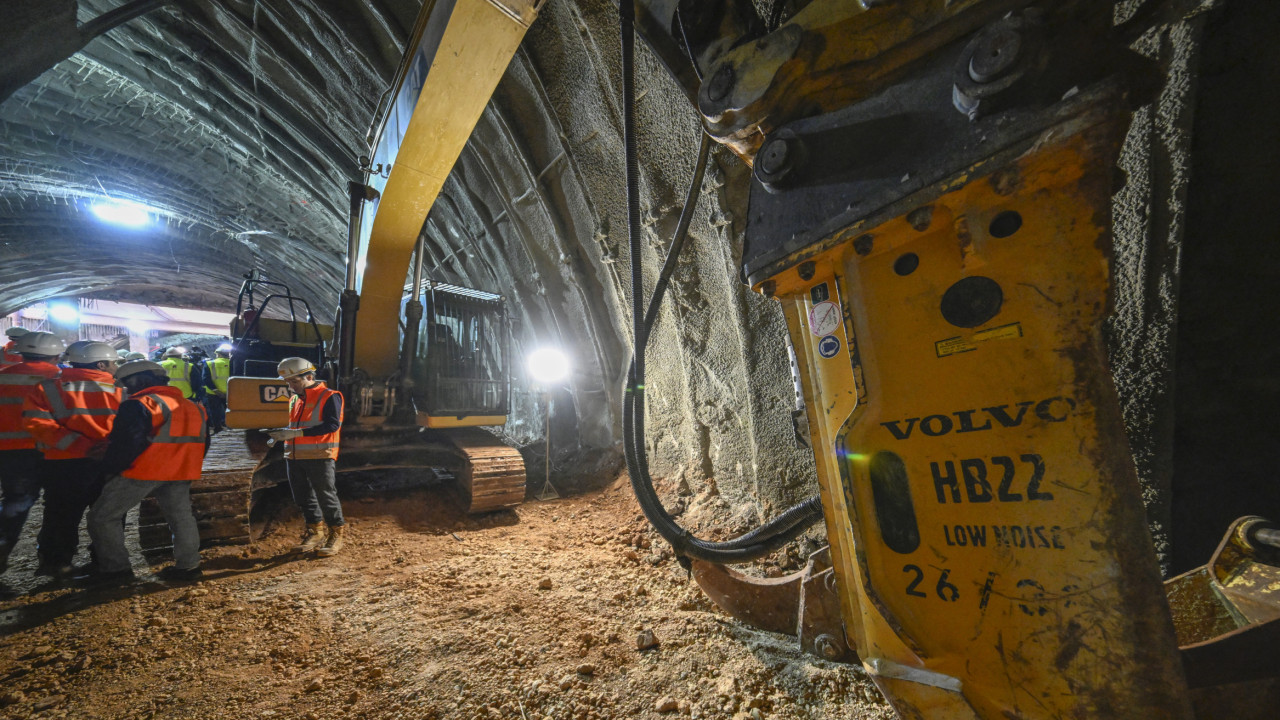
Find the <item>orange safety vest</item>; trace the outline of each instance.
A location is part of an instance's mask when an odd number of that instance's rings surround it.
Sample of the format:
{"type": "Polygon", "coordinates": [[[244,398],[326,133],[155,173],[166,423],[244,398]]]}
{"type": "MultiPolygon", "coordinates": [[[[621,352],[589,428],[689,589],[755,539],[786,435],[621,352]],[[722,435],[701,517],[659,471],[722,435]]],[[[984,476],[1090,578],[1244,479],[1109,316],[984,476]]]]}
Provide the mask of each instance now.
{"type": "Polygon", "coordinates": [[[24,426],[35,437],[37,445],[47,460],[84,459],[93,446],[107,439],[122,397],[122,390],[114,386],[114,379],[110,373],[93,369],[71,368],[62,371],[61,377],[43,381],[38,385],[39,391],[28,394],[23,407],[24,426]]]}
{"type": "Polygon", "coordinates": [[[15,450],[36,450],[36,439],[26,429],[22,415],[24,403],[28,395],[37,389],[38,384],[45,380],[57,377],[61,371],[56,365],[44,362],[24,362],[0,369],[0,451],[15,450]]]}
{"type": "MultiPolygon", "coordinates": [[[[323,408],[331,396],[336,395],[342,397],[340,392],[330,389],[321,381],[305,389],[305,396],[301,398],[296,396],[291,399],[290,416],[290,429],[307,429],[321,425],[323,408]]],[[[285,459],[338,459],[341,429],[330,433],[310,437],[300,436],[285,443],[285,459]]],[[[341,424],[343,413],[340,412],[339,420],[341,424]]]]}
{"type": "Polygon", "coordinates": [[[0,352],[0,369],[6,366],[15,365],[23,362],[22,355],[16,351],[16,341],[9,341],[0,352]]]}
{"type": "Polygon", "coordinates": [[[129,400],[140,402],[149,413],[152,421],[151,443],[128,469],[120,473],[125,478],[144,481],[192,481],[200,479],[207,431],[207,417],[202,407],[186,399],[179,388],[165,385],[148,387],[132,395],[129,400]]]}

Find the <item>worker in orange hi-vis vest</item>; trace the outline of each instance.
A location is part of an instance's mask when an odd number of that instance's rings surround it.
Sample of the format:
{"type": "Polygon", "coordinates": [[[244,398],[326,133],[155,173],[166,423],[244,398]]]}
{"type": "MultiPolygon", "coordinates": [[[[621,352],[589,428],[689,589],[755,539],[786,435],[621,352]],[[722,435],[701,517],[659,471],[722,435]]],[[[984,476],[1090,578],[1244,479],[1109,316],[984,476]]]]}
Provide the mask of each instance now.
{"type": "Polygon", "coordinates": [[[295,501],[303,513],[306,526],[300,542],[292,550],[299,553],[314,550],[317,557],[330,557],[338,553],[344,542],[345,522],[335,483],[335,465],[338,455],[343,414],[343,395],[316,379],[316,367],[304,358],[293,357],[282,360],[278,366],[278,374],[288,385],[294,396],[291,400],[289,427],[267,432],[272,438],[285,443],[285,457],[290,487],[295,501]]]}
{"type": "Polygon", "coordinates": [[[20,536],[30,510],[39,496],[39,485],[43,470],[43,455],[36,447],[36,440],[25,428],[22,415],[24,402],[29,394],[36,391],[40,382],[58,376],[61,371],[55,364],[65,347],[63,341],[48,332],[31,332],[18,339],[17,348],[24,361],[0,370],[0,494],[0,573],[6,568],[8,557],[20,536]]]}
{"type": "Polygon", "coordinates": [[[185,398],[181,390],[171,385],[162,365],[148,360],[133,360],[118,366],[116,380],[130,395],[119,407],[101,466],[108,480],[89,514],[89,531],[99,562],[91,583],[130,582],[134,577],[122,527],[122,518],[148,496],[154,496],[173,536],[174,564],[159,572],[161,579],[182,581],[195,580],[202,576],[198,527],[191,507],[190,485],[200,477],[209,437],[205,409],[185,398]]]}
{"type": "Polygon", "coordinates": [[[65,356],[69,367],[63,369],[60,377],[43,381],[36,392],[27,395],[23,408],[24,426],[35,439],[44,456],[44,469],[41,484],[44,498],[43,515],[38,539],[39,574],[65,577],[71,574],[71,564],[79,545],[79,526],[85,512],[100,494],[104,481],[100,461],[122,397],[122,391],[115,386],[114,374],[118,356],[113,346],[100,342],[85,342],[68,348],[65,356]]]}
{"type": "Polygon", "coordinates": [[[30,331],[22,327],[15,326],[6,329],[5,334],[8,339],[6,343],[0,351],[0,369],[10,365],[21,363],[23,360],[16,347],[18,339],[24,335],[28,334],[30,331]]]}

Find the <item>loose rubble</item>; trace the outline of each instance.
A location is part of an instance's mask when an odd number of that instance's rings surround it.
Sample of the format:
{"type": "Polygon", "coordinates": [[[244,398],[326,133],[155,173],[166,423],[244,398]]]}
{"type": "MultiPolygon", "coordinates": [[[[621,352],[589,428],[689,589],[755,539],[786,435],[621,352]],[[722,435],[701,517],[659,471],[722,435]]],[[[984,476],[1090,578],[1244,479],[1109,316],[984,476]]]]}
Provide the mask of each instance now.
{"type": "Polygon", "coordinates": [[[206,579],[193,585],[165,585],[153,579],[113,591],[47,587],[0,602],[0,717],[147,720],[166,718],[283,718],[600,720],[642,718],[888,720],[894,717],[859,667],[822,661],[800,653],[793,638],[754,631],[711,607],[644,520],[624,482],[601,492],[544,503],[531,501],[511,512],[459,521],[442,491],[422,490],[350,505],[350,543],[340,556],[320,562],[286,555],[301,521],[295,517],[255,546],[206,550],[206,579]]]}

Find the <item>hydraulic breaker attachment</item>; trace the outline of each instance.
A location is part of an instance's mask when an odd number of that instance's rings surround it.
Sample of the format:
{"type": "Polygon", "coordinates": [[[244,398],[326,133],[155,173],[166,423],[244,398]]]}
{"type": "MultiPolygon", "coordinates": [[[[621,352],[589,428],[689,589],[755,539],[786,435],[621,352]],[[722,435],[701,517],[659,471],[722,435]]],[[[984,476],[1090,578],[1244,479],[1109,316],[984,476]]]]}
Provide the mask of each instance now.
{"type": "Polygon", "coordinates": [[[1111,196],[1118,180],[1114,168],[1135,99],[1146,86],[1143,62],[1106,37],[1110,22],[1079,3],[1014,11],[907,60],[849,107],[783,124],[765,136],[755,160],[743,264],[749,283],[781,301],[800,365],[833,563],[848,641],[884,694],[904,717],[963,718],[1155,717],[1183,720],[1193,717],[1182,664],[1106,357],[1100,326],[1110,311],[1111,196]]]}

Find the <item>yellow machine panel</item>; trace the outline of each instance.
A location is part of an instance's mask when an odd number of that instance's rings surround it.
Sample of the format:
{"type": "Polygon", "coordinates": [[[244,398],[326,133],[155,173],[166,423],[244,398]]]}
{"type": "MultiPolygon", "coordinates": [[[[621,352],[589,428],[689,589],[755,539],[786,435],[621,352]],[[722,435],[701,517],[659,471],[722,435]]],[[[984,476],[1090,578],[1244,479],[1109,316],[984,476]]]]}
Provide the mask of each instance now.
{"type": "Polygon", "coordinates": [[[936,200],[875,227],[850,228],[802,274],[793,268],[773,277],[802,366],[811,426],[826,441],[814,441],[832,549],[851,644],[899,711],[907,716],[946,717],[1189,717],[1175,639],[1101,342],[1100,323],[1109,309],[1108,225],[1111,172],[1123,121],[1096,113],[1045,133],[1034,149],[1008,163],[975,168],[936,200]],[[1124,668],[1112,679],[1104,669],[1124,668]]]}
{"type": "Polygon", "coordinates": [[[226,414],[227,427],[237,429],[257,429],[286,427],[289,423],[289,408],[290,392],[284,381],[275,378],[233,377],[228,380],[228,410],[226,414]]]}
{"type": "Polygon", "coordinates": [[[449,416],[432,416],[425,413],[419,413],[417,417],[418,426],[437,429],[468,427],[495,427],[505,425],[508,416],[465,416],[461,417],[449,416]]]}

